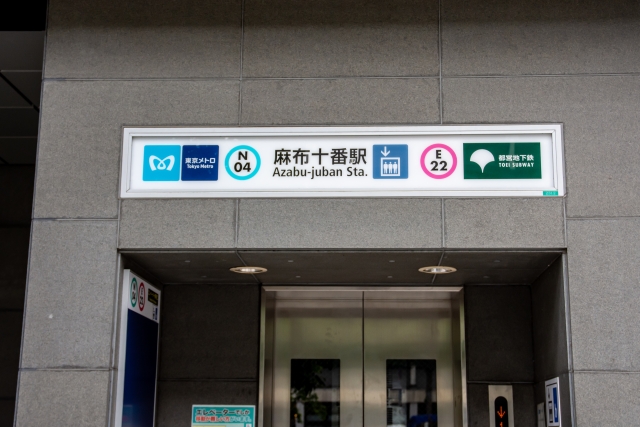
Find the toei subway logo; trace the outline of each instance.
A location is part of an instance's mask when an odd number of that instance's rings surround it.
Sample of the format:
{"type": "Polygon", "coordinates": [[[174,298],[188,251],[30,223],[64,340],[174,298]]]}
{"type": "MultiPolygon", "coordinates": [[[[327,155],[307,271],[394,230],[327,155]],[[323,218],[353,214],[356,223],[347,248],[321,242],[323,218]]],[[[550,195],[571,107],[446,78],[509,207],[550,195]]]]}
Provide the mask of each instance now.
{"type": "Polygon", "coordinates": [[[180,176],[181,145],[148,145],[144,147],[143,174],[143,181],[180,181],[180,176]]]}

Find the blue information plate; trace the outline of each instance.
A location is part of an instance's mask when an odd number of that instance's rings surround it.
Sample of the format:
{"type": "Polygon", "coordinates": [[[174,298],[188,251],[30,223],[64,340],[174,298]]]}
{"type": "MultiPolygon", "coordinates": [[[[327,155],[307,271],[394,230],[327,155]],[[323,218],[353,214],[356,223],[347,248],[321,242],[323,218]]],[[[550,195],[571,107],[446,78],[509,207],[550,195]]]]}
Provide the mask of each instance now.
{"type": "Polygon", "coordinates": [[[182,148],[183,152],[182,161],[182,181],[218,181],[218,167],[219,145],[184,145],[182,148]]]}
{"type": "Polygon", "coordinates": [[[373,179],[408,179],[408,145],[404,144],[388,144],[386,145],[373,145],[373,179]]]}
{"type": "Polygon", "coordinates": [[[255,427],[255,406],[249,405],[193,405],[192,412],[192,427],[209,426],[242,427],[255,427]]]}

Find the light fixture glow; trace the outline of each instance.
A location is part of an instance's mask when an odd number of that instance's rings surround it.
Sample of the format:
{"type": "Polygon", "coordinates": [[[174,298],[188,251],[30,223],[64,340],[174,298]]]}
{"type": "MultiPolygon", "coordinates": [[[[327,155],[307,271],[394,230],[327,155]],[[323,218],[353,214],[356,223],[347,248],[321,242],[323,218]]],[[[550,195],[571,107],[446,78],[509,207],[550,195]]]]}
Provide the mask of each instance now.
{"type": "Polygon", "coordinates": [[[268,271],[267,269],[263,267],[249,266],[239,266],[241,267],[236,267],[230,268],[230,271],[241,274],[258,274],[263,273],[268,271]]]}
{"type": "Polygon", "coordinates": [[[423,267],[419,269],[419,272],[431,274],[446,274],[455,272],[457,269],[452,267],[446,266],[426,266],[428,267],[423,267]]]}

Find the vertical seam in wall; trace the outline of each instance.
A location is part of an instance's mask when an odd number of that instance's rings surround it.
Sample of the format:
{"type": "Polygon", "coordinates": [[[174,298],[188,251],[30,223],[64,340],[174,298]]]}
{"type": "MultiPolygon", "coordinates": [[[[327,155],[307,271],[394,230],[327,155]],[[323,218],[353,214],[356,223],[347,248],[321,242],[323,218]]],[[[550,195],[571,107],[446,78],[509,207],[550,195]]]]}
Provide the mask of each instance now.
{"type": "Polygon", "coordinates": [[[117,385],[115,379],[116,366],[115,368],[117,353],[116,354],[119,320],[119,313],[120,281],[121,277],[120,272],[122,268],[122,256],[118,253],[120,230],[122,200],[118,197],[118,208],[116,234],[116,254],[117,258],[115,276],[114,297],[113,302],[114,306],[113,310],[112,333],[109,367],[109,392],[107,404],[107,427],[112,426],[112,417],[114,410],[114,389],[117,385]]]}
{"type": "Polygon", "coordinates": [[[234,223],[235,221],[234,228],[235,228],[234,235],[234,247],[237,253],[238,243],[239,223],[239,205],[240,199],[236,199],[235,202],[235,218],[234,223]]]}
{"type": "Polygon", "coordinates": [[[361,392],[362,394],[361,398],[363,402],[362,409],[362,425],[366,426],[365,419],[365,407],[364,403],[365,391],[364,372],[365,364],[365,317],[365,304],[364,291],[362,292],[361,307],[361,364],[361,373],[362,377],[361,386],[361,392]]]}
{"type": "MultiPolygon", "coordinates": [[[[23,368],[23,357],[25,338],[25,330],[27,311],[27,306],[29,286],[29,281],[31,269],[31,258],[33,246],[33,239],[35,222],[33,219],[33,211],[35,208],[35,187],[34,189],[34,196],[32,210],[32,218],[30,230],[30,240],[28,252],[27,272],[25,280],[25,292],[23,305],[22,328],[20,351],[19,355],[18,376],[16,391],[14,410],[14,420],[13,427],[17,426],[17,421],[19,398],[19,393],[21,381],[21,376],[23,368]]],[[[35,186],[35,179],[34,181],[34,188],[35,186]]]]}
{"type": "Polygon", "coordinates": [[[530,329],[531,337],[532,363],[533,379],[533,383],[534,389],[537,383],[538,385],[537,376],[538,370],[536,366],[537,365],[536,352],[535,327],[535,312],[534,305],[533,284],[535,283],[535,279],[531,284],[525,286],[529,289],[529,294],[530,302],[529,306],[531,315],[530,319],[531,331],[530,329]]]}
{"type": "Polygon", "coordinates": [[[441,18],[442,0],[439,0],[438,5],[438,48],[439,70],[439,104],[440,124],[443,124],[443,113],[442,80],[442,27],[441,18]]]}
{"type": "Polygon", "coordinates": [[[445,248],[445,244],[446,240],[445,235],[445,203],[444,198],[441,198],[441,244],[442,248],[445,248]]]}
{"type": "Polygon", "coordinates": [[[562,206],[563,204],[563,220],[564,230],[563,228],[564,234],[564,241],[565,247],[568,247],[568,240],[567,221],[567,217],[566,200],[566,196],[565,198],[564,196],[562,206]]]}
{"type": "Polygon", "coordinates": [[[242,121],[242,102],[243,72],[243,62],[244,40],[244,20],[245,0],[241,0],[241,29],[240,52],[240,59],[239,82],[239,91],[238,98],[239,102],[238,109],[238,126],[240,126],[242,121]]]}
{"type": "MultiPolygon", "coordinates": [[[[115,378],[115,363],[117,343],[118,336],[117,332],[119,324],[119,306],[118,302],[119,298],[120,280],[120,272],[122,265],[122,258],[120,254],[117,254],[116,270],[115,279],[114,300],[111,348],[109,367],[109,380],[108,384],[109,392],[107,400],[107,407],[106,426],[108,427],[112,425],[112,415],[115,410],[114,403],[114,390],[117,385],[115,378]]],[[[118,231],[119,229],[119,220],[118,222],[118,231]]]]}
{"type": "Polygon", "coordinates": [[[568,254],[566,253],[562,255],[563,259],[562,271],[563,275],[563,280],[565,311],[565,323],[567,342],[568,371],[569,379],[570,406],[572,422],[571,423],[573,427],[577,427],[576,412],[576,405],[574,389],[574,375],[573,354],[571,328],[571,316],[569,294],[568,254]]]}

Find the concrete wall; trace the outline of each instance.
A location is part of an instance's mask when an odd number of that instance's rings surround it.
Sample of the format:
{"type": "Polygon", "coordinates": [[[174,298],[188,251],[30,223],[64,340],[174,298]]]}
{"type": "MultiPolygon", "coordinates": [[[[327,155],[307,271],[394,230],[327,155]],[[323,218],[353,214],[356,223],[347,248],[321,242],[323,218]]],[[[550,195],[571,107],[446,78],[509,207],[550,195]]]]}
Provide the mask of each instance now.
{"type": "Polygon", "coordinates": [[[640,6],[633,0],[594,1],[416,0],[393,1],[275,0],[150,2],[50,0],[33,229],[17,420],[17,426],[106,426],[114,371],[113,346],[118,248],[386,248],[389,232],[407,237],[395,243],[397,248],[567,248],[576,412],[578,426],[633,425],[640,414],[640,372],[637,333],[640,274],[633,267],[640,252],[639,150],[640,70],[640,6]],[[395,221],[398,200],[118,200],[117,193],[122,126],[177,125],[398,124],[564,123],[568,197],[564,199],[406,199],[401,212],[413,226],[430,232],[417,234],[395,221]],[[337,222],[350,233],[348,239],[324,234],[337,222]]]}
{"type": "Polygon", "coordinates": [[[469,427],[488,426],[490,421],[488,389],[488,384],[510,384],[513,389],[513,402],[514,424],[519,427],[536,427],[535,419],[534,378],[534,345],[532,331],[532,311],[531,290],[529,286],[484,286],[465,286],[465,307],[468,403],[469,427]]]}
{"type": "Polygon", "coordinates": [[[260,315],[260,290],[258,285],[170,285],[164,287],[163,296],[161,335],[161,348],[159,360],[158,403],[157,427],[190,427],[190,413],[192,405],[197,402],[217,402],[221,404],[257,404],[258,396],[259,323],[260,315]]]}
{"type": "MultiPolygon", "coordinates": [[[[561,402],[571,401],[573,365],[569,356],[568,335],[568,324],[566,314],[566,294],[567,290],[564,285],[564,276],[566,272],[566,257],[560,257],[541,275],[531,287],[532,293],[533,331],[535,371],[535,404],[544,403],[546,399],[545,381],[558,377],[560,381],[560,394],[561,402]]],[[[561,411],[561,420],[563,425],[570,425],[572,415],[570,408],[564,407],[561,411]]]]}

